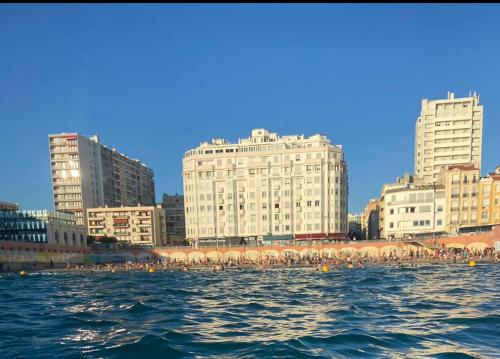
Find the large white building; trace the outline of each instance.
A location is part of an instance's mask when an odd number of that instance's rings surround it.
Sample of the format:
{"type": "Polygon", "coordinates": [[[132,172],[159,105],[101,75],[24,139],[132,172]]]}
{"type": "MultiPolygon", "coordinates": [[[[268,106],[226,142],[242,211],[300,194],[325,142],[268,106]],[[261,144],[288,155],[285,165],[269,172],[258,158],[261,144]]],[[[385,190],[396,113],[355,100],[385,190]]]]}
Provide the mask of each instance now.
{"type": "Polygon", "coordinates": [[[265,129],[254,129],[250,138],[242,139],[235,145],[221,139],[215,139],[210,143],[202,143],[199,147],[186,152],[183,161],[183,169],[186,236],[191,240],[231,237],[294,237],[298,239],[315,238],[343,238],[348,231],[347,220],[348,176],[342,145],[332,145],[329,139],[319,134],[308,137],[303,135],[280,136],[265,129]]]}
{"type": "Polygon", "coordinates": [[[131,159],[124,155],[99,143],[98,135],[88,138],[76,133],[49,134],[49,145],[54,205],[56,210],[73,212],[76,216],[77,224],[86,226],[86,209],[108,205],[113,207],[120,206],[154,205],[155,201],[153,171],[146,166],[139,160],[131,159]]]}
{"type": "Polygon", "coordinates": [[[434,185],[418,185],[414,183],[407,183],[403,186],[399,184],[387,185],[384,189],[384,201],[383,216],[385,222],[383,232],[381,236],[385,238],[396,239],[414,238],[419,235],[441,234],[446,231],[446,194],[444,186],[434,185]]]}
{"type": "Polygon", "coordinates": [[[481,166],[482,132],[483,124],[483,106],[479,104],[479,96],[475,93],[465,98],[455,98],[453,93],[448,93],[447,99],[432,100],[424,99],[422,103],[421,113],[416,122],[414,175],[422,179],[427,183],[436,183],[441,168],[446,165],[453,165],[465,163],[474,163],[480,170],[481,166]]]}

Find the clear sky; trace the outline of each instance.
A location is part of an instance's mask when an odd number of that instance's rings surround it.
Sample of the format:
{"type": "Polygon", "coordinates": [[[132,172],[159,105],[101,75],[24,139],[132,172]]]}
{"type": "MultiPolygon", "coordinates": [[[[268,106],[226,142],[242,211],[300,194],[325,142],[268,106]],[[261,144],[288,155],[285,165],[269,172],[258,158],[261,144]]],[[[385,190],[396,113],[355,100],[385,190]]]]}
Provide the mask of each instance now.
{"type": "Polygon", "coordinates": [[[102,143],[143,161],[155,171],[157,201],[163,193],[182,192],[182,157],[184,152],[214,137],[234,141],[249,136],[252,128],[263,127],[283,135],[321,133],[344,147],[349,173],[349,212],[361,211],[369,199],[378,197],[382,185],[413,169],[415,120],[419,113],[422,98],[443,98],[452,90],[458,98],[478,90],[484,109],[482,173],[491,172],[500,160],[500,5],[338,5],[332,4],[310,5],[291,4],[177,5],[160,4],[152,5],[0,5],[0,200],[18,202],[23,209],[52,208],[48,145],[48,133],[77,132],[84,135],[99,134],[102,143]]]}

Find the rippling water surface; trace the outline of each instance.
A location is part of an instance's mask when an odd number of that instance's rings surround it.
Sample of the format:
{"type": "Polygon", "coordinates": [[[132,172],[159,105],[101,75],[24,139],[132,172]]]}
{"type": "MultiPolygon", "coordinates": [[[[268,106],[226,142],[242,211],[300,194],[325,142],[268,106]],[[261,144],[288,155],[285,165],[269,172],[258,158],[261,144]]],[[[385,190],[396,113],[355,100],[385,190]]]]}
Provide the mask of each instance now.
{"type": "Polygon", "coordinates": [[[184,273],[180,272],[60,273],[34,273],[25,279],[13,274],[0,274],[0,358],[61,358],[212,357],[216,358],[319,357],[355,358],[360,357],[417,358],[422,357],[445,358],[498,358],[500,345],[500,267],[496,264],[485,264],[470,268],[462,264],[430,264],[417,267],[399,268],[384,266],[350,270],[344,269],[321,273],[308,269],[234,270],[218,273],[206,271],[184,273]]]}

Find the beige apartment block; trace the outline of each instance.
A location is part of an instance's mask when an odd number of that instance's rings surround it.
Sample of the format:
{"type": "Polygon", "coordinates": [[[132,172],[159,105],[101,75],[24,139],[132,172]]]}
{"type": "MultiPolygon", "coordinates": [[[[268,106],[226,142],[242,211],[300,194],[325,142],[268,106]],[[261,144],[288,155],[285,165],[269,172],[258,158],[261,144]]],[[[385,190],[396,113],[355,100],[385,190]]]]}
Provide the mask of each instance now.
{"type": "Polygon", "coordinates": [[[443,166],[465,163],[473,163],[480,171],[481,163],[483,116],[483,106],[479,104],[479,95],[475,93],[465,98],[455,98],[453,93],[449,92],[446,99],[430,100],[426,99],[422,100],[421,114],[417,119],[415,129],[415,150],[414,175],[422,179],[427,183],[435,183],[443,166]]]}
{"type": "Polygon", "coordinates": [[[445,186],[446,196],[446,231],[450,234],[456,234],[459,227],[473,226],[477,225],[478,213],[478,196],[480,177],[480,172],[476,165],[472,164],[461,164],[459,165],[449,165],[442,168],[438,180],[439,183],[445,186]]]}
{"type": "Polygon", "coordinates": [[[251,137],[232,144],[223,139],[215,139],[210,143],[204,142],[197,148],[187,151],[183,160],[183,168],[186,234],[188,239],[196,241],[205,238],[264,236],[290,236],[302,234],[320,234],[324,236],[344,237],[348,230],[347,221],[348,175],[342,146],[333,144],[323,135],[316,134],[307,138],[303,135],[281,136],[262,128],[253,130],[251,137]]]}
{"type": "Polygon", "coordinates": [[[481,178],[479,183],[478,210],[478,225],[495,224],[500,224],[500,166],[495,169],[494,173],[490,173],[486,176],[481,178]]]}
{"type": "Polygon", "coordinates": [[[113,207],[120,206],[154,205],[155,201],[153,171],[138,160],[129,158],[122,154],[99,143],[99,139],[97,135],[88,138],[76,133],[49,134],[49,145],[54,205],[56,210],[75,213],[78,225],[86,225],[86,209],[108,205],[113,207]]]}
{"type": "Polygon", "coordinates": [[[120,241],[125,241],[130,244],[151,245],[157,246],[166,245],[167,241],[166,230],[165,213],[160,204],[156,206],[116,207],[111,207],[91,208],[87,209],[88,227],[88,233],[93,236],[100,237],[104,236],[111,237],[115,237],[120,241]]]}

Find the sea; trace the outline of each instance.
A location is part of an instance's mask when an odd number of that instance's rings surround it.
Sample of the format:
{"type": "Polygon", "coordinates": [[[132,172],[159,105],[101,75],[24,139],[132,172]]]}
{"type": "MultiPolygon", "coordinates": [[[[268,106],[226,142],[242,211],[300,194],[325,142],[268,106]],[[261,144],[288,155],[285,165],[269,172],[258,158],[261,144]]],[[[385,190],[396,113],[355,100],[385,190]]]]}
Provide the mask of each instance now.
{"type": "Polygon", "coordinates": [[[217,273],[207,270],[184,272],[179,271],[85,272],[34,272],[23,278],[15,273],[0,273],[0,358],[329,358],[500,358],[500,265],[494,263],[478,264],[474,268],[462,263],[451,264],[432,263],[403,267],[384,265],[353,269],[331,269],[326,273],[309,268],[241,269],[231,268],[217,273]]]}

